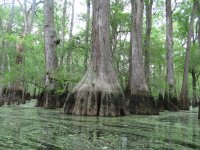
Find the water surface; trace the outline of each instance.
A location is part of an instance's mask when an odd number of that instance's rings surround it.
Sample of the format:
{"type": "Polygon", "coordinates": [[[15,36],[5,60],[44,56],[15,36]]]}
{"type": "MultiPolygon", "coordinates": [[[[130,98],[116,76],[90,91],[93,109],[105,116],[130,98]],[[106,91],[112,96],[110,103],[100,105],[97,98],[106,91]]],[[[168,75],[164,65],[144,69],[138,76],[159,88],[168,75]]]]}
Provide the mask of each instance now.
{"type": "Polygon", "coordinates": [[[139,116],[135,115],[123,117],[83,117],[66,115],[62,113],[62,109],[54,110],[49,110],[33,107],[35,101],[32,101],[24,105],[18,106],[9,106],[0,107],[0,150],[68,150],[82,150],[89,149],[93,150],[95,149],[100,150],[104,149],[123,150],[148,150],[185,150],[200,149],[200,120],[197,119],[197,111],[185,111],[176,113],[174,112],[164,112],[157,116],[139,116]]]}

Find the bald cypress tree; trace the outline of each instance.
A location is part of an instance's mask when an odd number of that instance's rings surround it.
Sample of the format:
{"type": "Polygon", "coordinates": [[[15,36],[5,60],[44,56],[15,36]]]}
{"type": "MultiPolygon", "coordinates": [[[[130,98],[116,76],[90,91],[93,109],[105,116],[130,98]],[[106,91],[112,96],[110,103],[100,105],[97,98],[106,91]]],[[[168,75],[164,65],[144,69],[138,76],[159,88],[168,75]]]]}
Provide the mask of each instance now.
{"type": "Polygon", "coordinates": [[[111,53],[109,37],[109,24],[110,4],[110,0],[93,0],[93,11],[92,34],[92,50],[90,62],[88,66],[87,70],[83,78],[75,87],[70,95],[69,95],[64,107],[64,111],[68,114],[81,115],[106,116],[114,116],[123,115],[127,114],[127,110],[125,107],[125,102],[123,92],[118,81],[112,66],[111,57],[111,53]]]}

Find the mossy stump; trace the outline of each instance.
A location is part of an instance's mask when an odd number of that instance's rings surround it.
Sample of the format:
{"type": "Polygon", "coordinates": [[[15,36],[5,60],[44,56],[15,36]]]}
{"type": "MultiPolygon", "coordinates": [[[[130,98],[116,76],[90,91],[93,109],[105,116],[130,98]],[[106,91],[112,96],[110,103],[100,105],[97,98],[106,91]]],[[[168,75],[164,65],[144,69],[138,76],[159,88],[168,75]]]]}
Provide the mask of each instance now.
{"type": "Polygon", "coordinates": [[[159,109],[156,102],[152,96],[144,95],[131,95],[131,97],[129,103],[129,110],[131,114],[146,115],[159,115],[159,109]]]}

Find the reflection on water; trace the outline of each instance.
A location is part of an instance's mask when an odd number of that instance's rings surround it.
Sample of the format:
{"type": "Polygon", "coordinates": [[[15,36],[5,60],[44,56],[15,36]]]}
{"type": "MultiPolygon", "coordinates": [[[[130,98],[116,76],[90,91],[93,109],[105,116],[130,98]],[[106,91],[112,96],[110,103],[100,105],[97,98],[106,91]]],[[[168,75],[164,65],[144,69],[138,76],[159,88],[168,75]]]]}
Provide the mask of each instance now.
{"type": "Polygon", "coordinates": [[[24,105],[18,106],[5,106],[0,108],[0,150],[13,150],[17,149],[24,150],[69,150],[100,149],[127,150],[131,149],[142,150],[150,149],[165,150],[185,150],[200,149],[200,122],[197,118],[197,113],[187,111],[175,113],[173,112],[165,112],[158,116],[132,116],[109,118],[111,117],[92,117],[70,116],[62,114],[62,109],[56,110],[47,110],[39,108],[34,108],[34,100],[24,105]]]}

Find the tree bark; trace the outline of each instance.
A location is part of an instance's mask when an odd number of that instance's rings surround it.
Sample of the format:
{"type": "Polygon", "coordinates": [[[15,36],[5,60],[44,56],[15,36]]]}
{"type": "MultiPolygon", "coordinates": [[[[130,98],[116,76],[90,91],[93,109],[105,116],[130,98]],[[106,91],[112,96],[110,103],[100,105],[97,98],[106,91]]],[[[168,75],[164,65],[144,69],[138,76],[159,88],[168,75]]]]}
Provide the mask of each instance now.
{"type": "Polygon", "coordinates": [[[175,82],[174,75],[173,58],[173,32],[172,17],[171,0],[166,0],[166,45],[167,57],[166,61],[167,59],[167,84],[169,89],[168,93],[174,94],[174,90],[175,82]]]}
{"type": "MultiPolygon", "coordinates": [[[[87,13],[86,28],[85,43],[88,48],[89,46],[89,36],[90,22],[90,6],[91,0],[86,0],[87,4],[87,13]]],[[[85,55],[84,61],[85,69],[86,71],[87,69],[88,62],[87,64],[88,60],[88,50],[86,50],[85,55]]]]}
{"type": "Polygon", "coordinates": [[[56,98],[54,97],[55,91],[57,84],[55,79],[54,81],[53,75],[55,72],[57,68],[58,64],[57,59],[57,55],[56,50],[57,44],[56,33],[54,23],[54,11],[53,0],[44,0],[44,25],[45,43],[45,64],[46,69],[45,84],[46,89],[45,98],[45,107],[48,108],[55,108],[56,106],[56,98]]]}
{"type": "Polygon", "coordinates": [[[198,14],[197,12],[198,16],[197,14],[198,18],[198,38],[199,50],[200,53],[200,2],[198,0],[197,3],[197,8],[198,12],[197,10],[198,14]]]}
{"type": "Polygon", "coordinates": [[[197,107],[197,101],[196,90],[196,86],[197,78],[195,72],[195,71],[193,68],[191,73],[192,75],[192,96],[193,94],[192,99],[192,105],[193,107],[197,107]]]}
{"type": "Polygon", "coordinates": [[[63,63],[64,56],[65,42],[65,37],[66,31],[65,33],[66,29],[65,30],[66,26],[66,14],[67,4],[67,0],[64,0],[63,12],[62,19],[62,53],[60,61],[60,67],[62,67],[63,63]]]}
{"type": "Polygon", "coordinates": [[[167,71],[166,84],[167,82],[166,89],[164,103],[165,109],[172,111],[179,111],[178,100],[175,93],[175,83],[174,72],[173,55],[173,32],[172,15],[171,0],[166,0],[165,4],[166,6],[166,61],[167,71]]]}
{"type": "Polygon", "coordinates": [[[147,83],[148,84],[149,84],[150,68],[150,53],[149,55],[150,43],[151,32],[152,26],[152,12],[153,0],[148,0],[145,2],[146,10],[146,34],[144,42],[144,46],[145,60],[145,75],[147,83]]]}
{"type": "Polygon", "coordinates": [[[118,82],[114,71],[112,66],[111,57],[111,53],[109,35],[109,22],[110,0],[104,1],[106,0],[93,0],[93,17],[92,40],[92,50],[91,59],[89,64],[85,75],[82,80],[78,83],[69,96],[65,104],[64,109],[65,113],[69,114],[80,115],[105,116],[114,116],[123,115],[127,114],[128,110],[126,108],[123,92],[118,82]]]}
{"type": "Polygon", "coordinates": [[[190,56],[191,44],[191,40],[193,33],[193,28],[195,15],[196,9],[196,1],[194,1],[190,20],[188,35],[187,40],[186,52],[185,57],[184,71],[183,75],[183,79],[181,91],[179,98],[180,108],[182,110],[189,110],[190,103],[188,97],[188,76],[189,66],[190,56]]]}
{"type": "MultiPolygon", "coordinates": [[[[72,10],[71,19],[70,28],[69,37],[69,41],[71,41],[73,36],[73,32],[74,22],[74,10],[75,0],[73,0],[72,3],[72,10]]],[[[72,61],[71,52],[72,54],[71,48],[68,49],[67,58],[67,65],[69,73],[71,70],[71,65],[72,61]]]]}
{"type": "Polygon", "coordinates": [[[136,0],[131,0],[132,8],[133,19],[132,32],[131,44],[132,54],[132,70],[131,89],[131,94],[148,94],[148,89],[145,77],[144,67],[142,53],[142,33],[143,15],[144,1],[142,0],[134,1],[136,0]]]}

